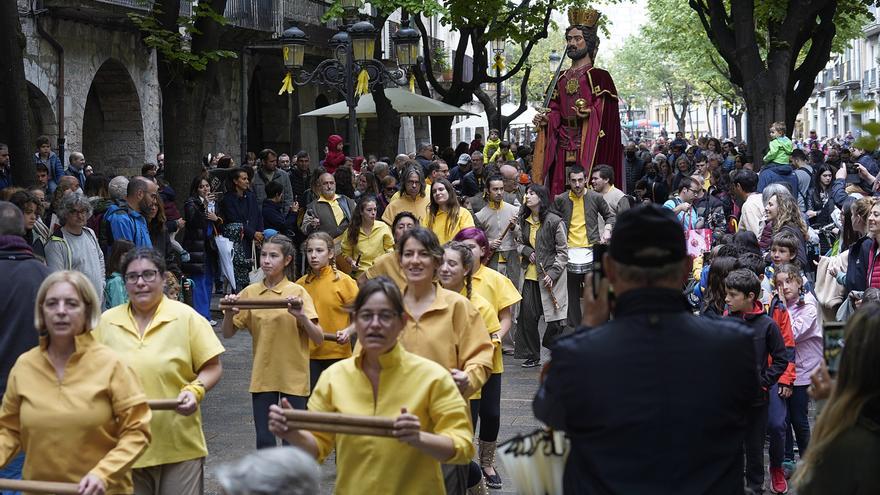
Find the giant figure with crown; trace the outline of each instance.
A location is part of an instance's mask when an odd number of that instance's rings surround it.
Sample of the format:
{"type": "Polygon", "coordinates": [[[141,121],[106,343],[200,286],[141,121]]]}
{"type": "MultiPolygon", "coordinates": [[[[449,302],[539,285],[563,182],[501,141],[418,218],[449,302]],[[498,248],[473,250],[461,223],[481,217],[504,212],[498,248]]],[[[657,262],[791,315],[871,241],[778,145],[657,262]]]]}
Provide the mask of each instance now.
{"type": "Polygon", "coordinates": [[[548,108],[537,114],[534,120],[535,126],[546,126],[544,140],[545,144],[542,170],[533,170],[533,180],[545,184],[553,195],[561,193],[567,181],[566,168],[577,164],[584,168],[588,181],[595,166],[605,164],[611,166],[615,174],[615,186],[621,189],[624,178],[622,167],[622,145],[617,91],[611,76],[607,71],[593,66],[599,43],[597,24],[601,14],[592,8],[574,7],[568,13],[570,25],[565,31],[566,43],[566,55],[571,61],[571,66],[560,75],[554,88],[547,89],[553,92],[548,108]]]}

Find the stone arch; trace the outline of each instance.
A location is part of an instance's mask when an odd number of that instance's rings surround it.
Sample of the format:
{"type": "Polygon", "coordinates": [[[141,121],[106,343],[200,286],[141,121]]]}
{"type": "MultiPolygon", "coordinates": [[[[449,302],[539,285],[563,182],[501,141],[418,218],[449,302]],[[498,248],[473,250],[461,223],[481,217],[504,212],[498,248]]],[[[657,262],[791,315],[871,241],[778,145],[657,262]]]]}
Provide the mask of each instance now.
{"type": "Polygon", "coordinates": [[[93,79],[87,95],[83,119],[82,144],[83,151],[88,161],[96,164],[96,168],[111,174],[139,174],[145,155],[144,132],[140,101],[137,90],[125,66],[116,59],[108,59],[100,66],[93,79]]]}
{"type": "MultiPolygon", "coordinates": [[[[31,111],[30,120],[31,130],[34,137],[42,135],[47,135],[50,139],[54,148],[57,145],[58,127],[57,119],[53,108],[47,96],[36,86],[27,80],[28,96],[28,102],[31,111]]],[[[9,126],[14,124],[15,121],[9,118],[8,113],[4,107],[2,101],[0,101],[0,142],[8,143],[10,140],[11,130],[9,126]]]]}

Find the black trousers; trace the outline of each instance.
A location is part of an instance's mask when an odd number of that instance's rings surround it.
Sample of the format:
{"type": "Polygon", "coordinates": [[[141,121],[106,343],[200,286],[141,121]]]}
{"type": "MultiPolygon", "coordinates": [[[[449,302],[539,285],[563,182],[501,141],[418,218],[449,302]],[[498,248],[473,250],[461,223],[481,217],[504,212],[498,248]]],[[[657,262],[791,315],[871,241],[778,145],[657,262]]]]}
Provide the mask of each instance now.
{"type": "Polygon", "coordinates": [[[310,391],[313,391],[320,376],[323,372],[333,364],[342,360],[343,359],[310,359],[309,366],[310,364],[310,391]]]}
{"type": "Polygon", "coordinates": [[[540,350],[541,344],[548,349],[562,333],[564,329],[563,321],[548,322],[544,336],[542,341],[539,334],[538,323],[543,314],[540,289],[537,281],[525,280],[523,284],[522,295],[522,300],[520,304],[520,312],[517,324],[517,331],[515,340],[514,357],[518,359],[527,359],[540,360],[540,350]]]}
{"type": "Polygon", "coordinates": [[[575,329],[580,327],[582,319],[581,297],[583,292],[583,287],[586,274],[578,274],[568,271],[567,276],[568,310],[567,308],[568,325],[575,329]]]}
{"type": "Polygon", "coordinates": [[[746,486],[756,494],[763,494],[764,472],[764,447],[768,417],[768,405],[765,401],[764,405],[752,407],[748,417],[747,424],[745,442],[745,470],[746,486]]]}
{"type": "MultiPolygon", "coordinates": [[[[307,405],[308,397],[292,395],[279,392],[260,392],[258,393],[252,393],[252,404],[254,421],[256,433],[256,441],[258,449],[273,447],[277,447],[277,438],[269,431],[268,422],[269,407],[273,404],[280,404],[281,398],[286,398],[294,409],[305,410],[307,405]]],[[[281,443],[287,445],[286,441],[281,443]]]]}

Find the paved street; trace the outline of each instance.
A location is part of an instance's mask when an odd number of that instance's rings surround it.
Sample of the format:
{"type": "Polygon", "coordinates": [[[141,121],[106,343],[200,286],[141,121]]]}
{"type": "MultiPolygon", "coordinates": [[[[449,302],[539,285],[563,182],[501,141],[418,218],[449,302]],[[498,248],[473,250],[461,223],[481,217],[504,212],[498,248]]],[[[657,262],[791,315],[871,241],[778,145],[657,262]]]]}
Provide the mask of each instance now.
{"type": "MultiPolygon", "coordinates": [[[[220,494],[219,487],[214,476],[214,470],[217,465],[237,459],[255,449],[255,439],[250,396],[248,389],[251,366],[251,339],[248,333],[240,332],[234,338],[222,341],[227,351],[223,356],[223,379],[207,396],[203,405],[204,430],[207,438],[209,453],[206,465],[206,494],[220,494]]],[[[519,362],[505,355],[506,370],[503,375],[500,442],[516,434],[533,430],[538,424],[531,412],[531,400],[536,390],[540,368],[524,369],[519,366],[519,362]]],[[[322,467],[322,493],[332,493],[332,484],[335,477],[335,466],[331,458],[322,467]]],[[[504,482],[506,489],[492,493],[514,494],[513,487],[499,464],[504,482]]]]}

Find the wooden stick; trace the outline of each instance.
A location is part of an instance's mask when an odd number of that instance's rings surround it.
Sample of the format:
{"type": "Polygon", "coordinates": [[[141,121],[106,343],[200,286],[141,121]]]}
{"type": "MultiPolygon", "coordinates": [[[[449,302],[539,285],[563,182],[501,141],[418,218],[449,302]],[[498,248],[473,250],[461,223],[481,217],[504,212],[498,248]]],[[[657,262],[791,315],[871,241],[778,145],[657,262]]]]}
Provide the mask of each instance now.
{"type": "MultiPolygon", "coordinates": [[[[507,225],[498,239],[503,241],[506,236],[513,227],[517,221],[517,216],[513,216],[509,221],[508,225],[507,225]]],[[[491,258],[494,254],[495,250],[490,248],[490,252],[487,258],[491,258]]]]}
{"type": "Polygon", "coordinates": [[[337,340],[337,335],[334,333],[323,333],[323,337],[324,341],[331,342],[336,342],[337,340]]]}
{"type": "Polygon", "coordinates": [[[153,410],[175,410],[179,406],[180,402],[176,399],[153,399],[147,401],[148,406],[153,410]]]}
{"type": "Polygon", "coordinates": [[[297,421],[288,421],[287,426],[291,428],[314,431],[342,434],[346,434],[368,436],[393,437],[393,430],[379,428],[326,423],[297,421]]]}
{"type": "MultiPolygon", "coordinates": [[[[545,284],[545,286],[548,290],[549,294],[550,294],[552,303],[555,311],[558,311],[560,308],[559,304],[554,294],[553,295],[553,290],[552,285],[545,284]]],[[[538,265],[543,273],[544,276],[547,276],[546,271],[542,263],[538,262],[538,265]]]]}
{"type": "Polygon", "coordinates": [[[52,482],[46,481],[18,480],[4,479],[0,478],[0,489],[5,490],[18,491],[36,493],[42,493],[64,495],[77,495],[79,492],[77,483],[52,482]]]}
{"type": "Polygon", "coordinates": [[[302,422],[323,423],[365,427],[370,427],[384,429],[393,429],[394,420],[393,418],[337,413],[332,413],[308,411],[292,409],[284,409],[284,415],[289,420],[302,422]]]}
{"type": "Polygon", "coordinates": [[[241,309],[285,309],[288,307],[288,303],[286,299],[239,299],[238,301],[230,302],[220,301],[220,309],[230,309],[234,307],[241,309]]]}

